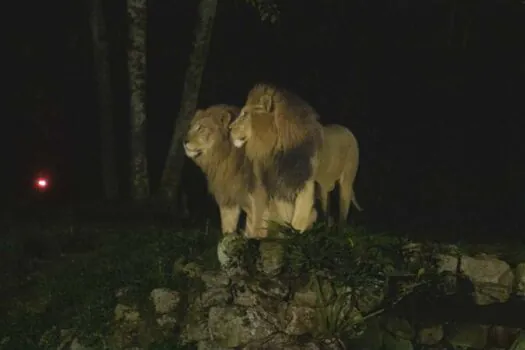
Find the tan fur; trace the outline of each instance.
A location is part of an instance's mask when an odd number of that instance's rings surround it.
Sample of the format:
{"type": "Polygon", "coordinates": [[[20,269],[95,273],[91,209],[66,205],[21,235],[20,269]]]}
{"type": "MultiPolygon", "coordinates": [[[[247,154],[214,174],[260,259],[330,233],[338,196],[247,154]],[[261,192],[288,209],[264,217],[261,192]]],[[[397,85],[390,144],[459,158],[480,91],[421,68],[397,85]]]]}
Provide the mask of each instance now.
{"type": "Polygon", "coordinates": [[[244,150],[233,146],[229,136],[229,126],[231,122],[239,113],[239,108],[226,105],[215,105],[203,110],[199,110],[195,113],[184,141],[184,148],[187,156],[191,158],[202,170],[205,174],[207,179],[209,192],[213,195],[220,209],[222,233],[230,233],[236,231],[241,209],[247,212],[247,231],[254,230],[251,226],[251,214],[252,200],[251,193],[254,189],[255,181],[252,164],[246,157],[244,150]]]}
{"type": "Polygon", "coordinates": [[[357,209],[361,211],[362,209],[357,202],[353,189],[353,184],[358,171],[359,161],[359,149],[357,140],[351,131],[345,127],[340,125],[328,125],[323,127],[324,137],[324,142],[321,149],[319,165],[315,180],[319,187],[319,196],[324,214],[329,216],[328,207],[328,202],[329,194],[335,187],[337,182],[339,185],[339,224],[346,222],[351,203],[353,202],[357,209]]]}
{"type": "Polygon", "coordinates": [[[247,157],[253,162],[257,181],[266,191],[260,191],[256,197],[254,211],[254,221],[258,222],[263,208],[268,207],[268,199],[272,200],[282,219],[289,222],[297,230],[304,231],[311,225],[314,215],[314,180],[317,167],[319,153],[323,140],[323,133],[317,112],[303,100],[292,93],[268,84],[256,84],[249,93],[245,105],[241,110],[239,117],[230,125],[230,134],[236,147],[245,147],[247,157]]]}

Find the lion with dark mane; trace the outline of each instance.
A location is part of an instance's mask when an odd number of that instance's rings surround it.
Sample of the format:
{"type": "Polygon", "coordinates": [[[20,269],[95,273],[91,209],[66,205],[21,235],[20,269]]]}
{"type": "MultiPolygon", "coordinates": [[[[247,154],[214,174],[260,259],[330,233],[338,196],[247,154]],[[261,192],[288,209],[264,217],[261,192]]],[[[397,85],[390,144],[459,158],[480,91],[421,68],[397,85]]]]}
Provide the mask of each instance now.
{"type": "Polygon", "coordinates": [[[304,231],[314,222],[316,214],[314,207],[315,179],[319,161],[319,152],[323,143],[323,130],[317,113],[310,105],[295,94],[270,84],[256,84],[248,94],[247,100],[238,117],[230,126],[230,135],[235,146],[239,148],[244,147],[247,158],[253,163],[256,180],[260,185],[255,193],[252,211],[254,224],[257,228],[263,220],[262,213],[271,201],[280,218],[299,231],[304,231]]]}
{"type": "Polygon", "coordinates": [[[245,150],[234,147],[229,136],[229,126],[232,121],[239,113],[239,108],[227,105],[215,105],[205,109],[196,111],[184,140],[183,144],[186,155],[194,161],[206,175],[208,186],[208,190],[213,196],[220,209],[221,229],[224,234],[236,231],[241,211],[245,211],[247,215],[247,222],[246,227],[247,235],[253,235],[254,229],[252,222],[251,210],[253,206],[251,194],[255,187],[255,180],[252,163],[245,155],[245,150]]]}

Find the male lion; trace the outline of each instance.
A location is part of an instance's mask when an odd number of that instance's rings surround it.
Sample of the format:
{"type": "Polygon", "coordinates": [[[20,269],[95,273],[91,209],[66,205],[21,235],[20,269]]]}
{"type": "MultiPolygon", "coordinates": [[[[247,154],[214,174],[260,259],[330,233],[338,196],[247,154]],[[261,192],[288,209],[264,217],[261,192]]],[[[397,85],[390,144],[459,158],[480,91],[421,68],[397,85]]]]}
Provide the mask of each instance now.
{"type": "Polygon", "coordinates": [[[239,108],[227,105],[215,105],[203,110],[197,110],[191,122],[183,144],[186,155],[194,161],[206,175],[208,186],[208,190],[214,197],[220,209],[221,229],[224,234],[236,231],[241,209],[247,213],[247,224],[246,230],[248,234],[254,230],[251,218],[251,210],[252,204],[250,194],[255,189],[255,181],[252,163],[246,158],[244,150],[234,147],[229,137],[229,124],[239,113],[239,108]]]}
{"type": "Polygon", "coordinates": [[[270,84],[256,84],[248,94],[247,100],[238,117],[230,126],[230,134],[235,146],[239,148],[244,147],[246,155],[253,163],[257,182],[262,185],[254,196],[253,221],[258,225],[262,221],[261,208],[266,208],[270,199],[280,218],[299,231],[304,231],[312,224],[316,216],[314,206],[315,185],[314,181],[318,167],[319,151],[323,142],[323,130],[317,112],[307,103],[295,94],[270,84]]]}
{"type": "Polygon", "coordinates": [[[339,185],[339,225],[346,221],[352,201],[358,210],[362,210],[357,201],[353,189],[353,185],[357,172],[359,164],[359,149],[357,140],[351,131],[344,126],[332,124],[323,127],[324,136],[324,140],[320,155],[319,166],[315,179],[318,186],[319,191],[318,195],[320,199],[322,211],[325,216],[329,216],[328,210],[329,194],[335,187],[337,182],[339,185]]]}

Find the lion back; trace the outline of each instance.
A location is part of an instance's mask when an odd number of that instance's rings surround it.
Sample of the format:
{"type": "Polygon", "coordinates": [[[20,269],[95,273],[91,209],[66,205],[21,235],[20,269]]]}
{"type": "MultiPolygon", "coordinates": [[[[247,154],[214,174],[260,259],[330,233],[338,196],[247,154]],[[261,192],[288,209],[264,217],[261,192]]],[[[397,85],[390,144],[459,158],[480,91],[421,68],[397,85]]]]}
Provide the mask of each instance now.
{"type": "Polygon", "coordinates": [[[351,131],[345,127],[340,125],[333,124],[324,126],[324,141],[319,156],[319,165],[315,180],[325,188],[331,189],[336,181],[340,178],[341,174],[348,168],[358,166],[358,161],[359,153],[357,140],[351,131]]]}

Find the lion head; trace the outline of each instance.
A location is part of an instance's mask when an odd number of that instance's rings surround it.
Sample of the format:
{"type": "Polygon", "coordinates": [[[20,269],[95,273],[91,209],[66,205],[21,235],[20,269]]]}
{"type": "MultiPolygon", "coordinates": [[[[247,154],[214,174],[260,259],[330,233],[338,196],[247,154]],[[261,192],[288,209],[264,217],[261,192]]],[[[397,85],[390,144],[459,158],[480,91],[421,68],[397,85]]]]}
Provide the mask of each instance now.
{"type": "Polygon", "coordinates": [[[245,105],[241,110],[238,117],[230,126],[230,134],[233,144],[238,148],[246,146],[246,155],[253,160],[261,160],[272,157],[279,152],[285,152],[306,143],[313,143],[313,148],[318,148],[322,141],[322,128],[318,121],[319,117],[316,111],[299,97],[288,91],[269,84],[256,84],[249,93],[245,105]]]}
{"type": "Polygon", "coordinates": [[[227,105],[217,105],[197,111],[191,121],[189,129],[185,137],[183,144],[186,155],[194,161],[202,170],[205,174],[207,179],[209,192],[213,194],[219,206],[224,205],[238,205],[245,202],[248,193],[252,190],[254,185],[252,164],[246,157],[243,149],[234,147],[229,136],[229,126],[231,122],[239,112],[239,108],[227,105]]]}
{"type": "Polygon", "coordinates": [[[190,158],[195,160],[204,155],[211,150],[217,150],[217,148],[229,143],[228,128],[231,121],[238,113],[239,109],[235,107],[226,105],[216,105],[203,110],[197,110],[190,123],[189,129],[184,139],[183,145],[186,155],[190,158]]]}

